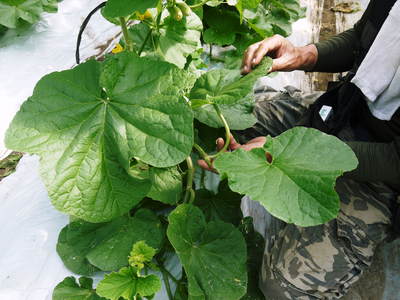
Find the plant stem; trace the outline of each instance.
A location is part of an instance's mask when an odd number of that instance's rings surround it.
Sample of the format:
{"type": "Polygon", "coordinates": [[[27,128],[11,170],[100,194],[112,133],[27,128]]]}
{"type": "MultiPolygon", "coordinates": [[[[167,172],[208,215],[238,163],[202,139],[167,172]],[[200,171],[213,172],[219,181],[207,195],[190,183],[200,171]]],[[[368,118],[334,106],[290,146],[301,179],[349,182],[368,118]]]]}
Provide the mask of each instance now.
{"type": "Polygon", "coordinates": [[[174,277],[161,263],[158,267],[164,272],[166,272],[164,273],[170,277],[170,279],[172,279],[176,284],[180,281],[174,277]]]}
{"type": "Polygon", "coordinates": [[[159,265],[160,269],[166,289],[169,300],[173,300],[173,297],[169,281],[168,274],[167,274],[165,269],[161,264],[159,265]]]}
{"type": "Polygon", "coordinates": [[[206,0],[202,2],[194,5],[191,5],[190,8],[192,9],[196,8],[201,7],[206,4],[209,0],[206,0]]]}
{"type": "Polygon", "coordinates": [[[205,177],[206,173],[204,172],[207,172],[203,169],[200,171],[202,171],[200,181],[200,185],[202,189],[206,189],[205,183],[204,180],[205,182],[205,177]]]}
{"type": "Polygon", "coordinates": [[[224,146],[219,152],[213,155],[209,156],[212,159],[214,159],[227,150],[230,144],[231,136],[231,134],[229,126],[218,105],[214,103],[213,105],[216,112],[223,124],[225,129],[226,136],[224,146]]]}
{"type": "Polygon", "coordinates": [[[193,146],[198,152],[202,158],[206,161],[207,164],[211,167],[212,162],[209,156],[204,150],[201,146],[195,143],[193,146]]]}
{"type": "Polygon", "coordinates": [[[126,23],[126,21],[124,17],[120,17],[119,19],[121,28],[122,28],[122,31],[126,46],[126,49],[131,52],[133,51],[133,45],[131,40],[129,36],[128,29],[126,23]]]}
{"type": "Polygon", "coordinates": [[[195,194],[194,193],[193,186],[193,182],[195,170],[193,163],[193,162],[190,156],[189,155],[186,159],[187,166],[188,166],[187,174],[186,193],[185,191],[184,203],[192,203],[194,199],[195,194]]]}
{"type": "Polygon", "coordinates": [[[156,27],[158,33],[159,31],[159,29],[161,21],[162,13],[162,9],[158,11],[157,10],[158,14],[156,20],[156,27]]]}
{"type": "Polygon", "coordinates": [[[143,51],[146,44],[151,35],[152,31],[151,27],[149,30],[149,31],[146,36],[144,41],[141,46],[138,52],[138,56],[140,56],[143,51]]]}
{"type": "Polygon", "coordinates": [[[140,23],[143,23],[147,25],[151,28],[152,28],[156,25],[155,24],[150,22],[145,19],[140,21],[142,22],[140,23]]]}

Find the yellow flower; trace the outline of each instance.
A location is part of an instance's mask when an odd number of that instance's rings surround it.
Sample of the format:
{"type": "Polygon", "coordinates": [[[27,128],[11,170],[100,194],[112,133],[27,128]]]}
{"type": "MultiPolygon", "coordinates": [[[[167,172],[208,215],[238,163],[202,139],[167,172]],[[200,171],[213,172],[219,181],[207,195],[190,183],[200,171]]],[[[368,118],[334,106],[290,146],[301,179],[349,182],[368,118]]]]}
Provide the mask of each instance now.
{"type": "Polygon", "coordinates": [[[147,11],[143,14],[141,14],[137,12],[138,19],[141,21],[143,21],[143,20],[152,18],[152,15],[150,11],[149,10],[145,10],[147,11]]]}
{"type": "Polygon", "coordinates": [[[119,43],[117,44],[116,45],[112,51],[113,54],[116,54],[124,51],[124,49],[119,43]]]}

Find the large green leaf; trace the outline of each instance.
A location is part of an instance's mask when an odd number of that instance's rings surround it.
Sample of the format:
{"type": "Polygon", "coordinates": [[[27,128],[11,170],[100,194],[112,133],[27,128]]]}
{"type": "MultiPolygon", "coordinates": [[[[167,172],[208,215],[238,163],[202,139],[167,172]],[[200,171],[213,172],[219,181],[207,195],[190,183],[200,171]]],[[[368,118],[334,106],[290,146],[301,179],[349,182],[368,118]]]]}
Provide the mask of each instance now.
{"type": "Polygon", "coordinates": [[[92,287],[93,280],[89,278],[81,277],[79,280],[79,285],[74,277],[67,277],[56,286],[53,292],[52,299],[55,300],[106,300],[106,299],[97,295],[96,292],[92,287]]]}
{"type": "Polygon", "coordinates": [[[217,31],[216,29],[212,28],[208,28],[203,34],[203,38],[205,43],[212,44],[220,45],[221,46],[228,45],[232,44],[235,40],[236,35],[232,32],[226,33],[217,31]]]}
{"type": "Polygon", "coordinates": [[[222,34],[226,34],[246,32],[248,31],[246,27],[240,23],[240,19],[238,13],[223,7],[204,7],[204,21],[207,26],[208,27],[222,34]],[[223,22],[220,21],[223,20],[223,22]]]}
{"type": "MultiPolygon", "coordinates": [[[[273,21],[274,17],[270,13],[270,11],[266,9],[262,4],[253,9],[246,9],[243,15],[247,22],[248,26],[254,30],[261,38],[272,36],[275,32],[274,33],[273,21]]],[[[290,23],[287,24],[290,26],[290,23]]]]}
{"type": "MultiPolygon", "coordinates": [[[[218,105],[227,122],[231,130],[243,130],[249,128],[255,124],[257,120],[253,113],[254,108],[255,104],[254,98],[252,94],[248,95],[250,96],[241,99],[237,103],[231,104],[224,104],[218,105]]],[[[194,108],[195,118],[201,122],[211,127],[216,128],[220,128],[224,126],[219,116],[216,114],[215,109],[212,104],[206,104],[199,108],[194,108]]]]}
{"type": "Polygon", "coordinates": [[[117,270],[122,267],[128,265],[128,257],[134,243],[142,240],[152,247],[157,249],[161,248],[164,233],[159,220],[154,213],[148,210],[139,210],[134,217],[125,216],[108,223],[99,223],[95,224],[82,221],[73,222],[63,228],[59,236],[57,247],[57,251],[67,268],[75,273],[85,275],[90,275],[99,270],[110,271],[117,270]]]}
{"type": "MultiPolygon", "coordinates": [[[[143,50],[146,55],[157,56],[166,61],[176,65],[181,68],[185,66],[188,56],[197,50],[201,48],[201,44],[200,40],[202,28],[202,23],[200,19],[193,11],[189,16],[184,17],[180,22],[169,16],[163,18],[159,31],[152,30],[151,37],[144,45],[143,50]]],[[[129,32],[131,37],[137,50],[141,48],[150,29],[146,24],[140,23],[130,27],[129,32]]]]}
{"type": "Polygon", "coordinates": [[[206,7],[204,10],[204,21],[208,28],[203,32],[203,38],[206,43],[221,45],[222,46],[231,44],[235,41],[236,33],[242,32],[246,32],[249,30],[240,23],[240,19],[238,13],[234,11],[225,8],[217,7],[206,7]]]}
{"type": "Polygon", "coordinates": [[[153,8],[157,6],[159,0],[108,0],[104,9],[103,14],[107,17],[111,18],[116,17],[124,17],[130,15],[136,11],[143,13],[149,8],[153,8]]]}
{"type": "Polygon", "coordinates": [[[291,32],[292,23],[300,18],[304,16],[304,9],[301,8],[297,0],[281,1],[273,0],[266,6],[261,4],[252,8],[248,8],[243,11],[243,15],[249,27],[259,34],[262,38],[270,36],[274,34],[280,34],[287,37],[291,32]]]}
{"type": "Polygon", "coordinates": [[[42,0],[43,8],[43,9],[45,12],[54,13],[58,11],[58,4],[59,0],[42,0]]]}
{"type": "Polygon", "coordinates": [[[181,199],[182,187],[182,177],[180,173],[176,167],[169,168],[162,169],[158,168],[150,168],[150,177],[152,182],[152,186],[147,196],[155,200],[162,202],[166,204],[175,205],[181,199]]]}
{"type": "Polygon", "coordinates": [[[197,206],[202,210],[207,221],[223,221],[237,226],[242,218],[242,213],[240,207],[242,195],[231,191],[227,185],[226,181],[220,183],[217,195],[205,189],[195,191],[196,195],[194,203],[197,206]]]}
{"type": "Polygon", "coordinates": [[[157,167],[169,167],[181,162],[189,155],[193,142],[193,113],[181,95],[190,82],[188,73],[168,63],[149,60],[125,52],[107,59],[103,64],[93,61],[89,61],[71,70],[53,73],[42,78],[35,88],[33,95],[23,104],[6,133],[6,143],[8,148],[41,155],[41,173],[53,203],[57,209],[91,222],[101,222],[110,220],[127,212],[145,196],[150,189],[150,181],[129,173],[130,162],[132,158],[157,167]]]}
{"type": "Polygon", "coordinates": [[[253,114],[254,101],[252,95],[254,85],[258,78],[266,74],[272,63],[272,59],[266,58],[256,69],[246,76],[241,76],[239,70],[234,70],[220,69],[209,71],[198,78],[190,94],[190,99],[195,114],[195,118],[211,127],[218,128],[224,125],[216,113],[212,104],[218,104],[230,127],[237,130],[245,129],[253,125],[256,121],[253,114]]]}
{"type": "Polygon", "coordinates": [[[246,268],[246,246],[242,235],[233,225],[219,221],[212,221],[207,224],[203,214],[199,208],[189,204],[185,204],[177,207],[169,216],[169,224],[167,232],[169,240],[175,249],[184,267],[188,280],[189,285],[188,289],[189,295],[189,299],[230,300],[240,299],[246,292],[247,279],[246,268]]]}
{"type": "Polygon", "coordinates": [[[121,298],[128,300],[137,299],[133,297],[137,295],[144,296],[150,296],[154,294],[161,289],[161,282],[159,278],[155,275],[139,276],[137,274],[137,270],[131,267],[126,267],[117,272],[106,275],[104,279],[98,284],[97,289],[98,294],[111,300],[119,300],[121,296],[121,298]]]}
{"type": "Polygon", "coordinates": [[[165,60],[176,65],[182,69],[186,63],[186,57],[201,47],[200,38],[202,29],[203,29],[201,20],[193,11],[189,16],[185,17],[180,21],[177,21],[173,18],[169,16],[164,19],[163,24],[160,30],[160,34],[157,45],[157,51],[163,56],[165,60]]]}
{"type": "MultiPolygon", "coordinates": [[[[139,23],[134,25],[129,28],[128,33],[133,43],[134,48],[138,51],[142,48],[142,54],[147,54],[145,55],[152,54],[153,51],[154,53],[154,47],[153,40],[157,37],[157,33],[154,31],[151,32],[151,37],[146,40],[146,38],[149,33],[152,29],[150,28],[148,24],[141,22],[139,23]]],[[[121,42],[122,44],[126,42],[122,38],[121,42]]]]}
{"type": "Polygon", "coordinates": [[[294,223],[301,226],[311,226],[324,223],[336,217],[339,210],[339,198],[334,188],[336,179],[345,172],[355,169],[357,165],[357,158],[350,148],[334,136],[327,135],[317,130],[303,127],[296,127],[275,138],[268,138],[263,148],[257,148],[250,151],[239,150],[229,153],[225,153],[216,159],[215,164],[216,169],[224,176],[228,176],[230,186],[233,191],[250,196],[253,200],[258,201],[273,215],[289,223],[294,223]],[[270,164],[266,158],[266,151],[272,155],[273,159],[270,164]]]}
{"type": "Polygon", "coordinates": [[[239,12],[241,20],[243,17],[243,13],[245,9],[252,9],[257,7],[261,1],[262,0],[238,0],[236,6],[236,7],[239,12]]]}
{"type": "Polygon", "coordinates": [[[43,7],[42,0],[2,0],[0,3],[0,25],[3,25],[9,28],[16,28],[21,20],[25,21],[29,23],[35,23],[40,19],[40,15],[43,11],[43,7]]]}
{"type": "Polygon", "coordinates": [[[235,104],[252,92],[254,85],[258,78],[266,75],[268,70],[272,64],[272,59],[266,57],[258,67],[246,76],[241,76],[240,71],[238,70],[234,70],[218,69],[207,72],[198,78],[190,94],[190,99],[194,106],[199,106],[198,103],[203,104],[209,103],[222,104],[235,104]]]}
{"type": "Polygon", "coordinates": [[[8,28],[2,25],[0,25],[0,38],[7,32],[8,28]]]}

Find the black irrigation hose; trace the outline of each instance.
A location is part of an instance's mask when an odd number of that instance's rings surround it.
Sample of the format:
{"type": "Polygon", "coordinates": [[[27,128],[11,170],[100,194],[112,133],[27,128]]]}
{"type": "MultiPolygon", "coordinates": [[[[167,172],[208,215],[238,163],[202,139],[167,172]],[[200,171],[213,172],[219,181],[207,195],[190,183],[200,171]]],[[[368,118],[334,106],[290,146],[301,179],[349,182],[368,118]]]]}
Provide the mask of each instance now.
{"type": "Polygon", "coordinates": [[[76,56],[76,63],[79,64],[80,62],[80,52],[79,50],[82,38],[82,35],[90,20],[93,15],[100,9],[106,5],[106,2],[102,2],[95,8],[90,12],[83,22],[80,28],[79,33],[77,38],[76,49],[75,58],[76,56]]]}

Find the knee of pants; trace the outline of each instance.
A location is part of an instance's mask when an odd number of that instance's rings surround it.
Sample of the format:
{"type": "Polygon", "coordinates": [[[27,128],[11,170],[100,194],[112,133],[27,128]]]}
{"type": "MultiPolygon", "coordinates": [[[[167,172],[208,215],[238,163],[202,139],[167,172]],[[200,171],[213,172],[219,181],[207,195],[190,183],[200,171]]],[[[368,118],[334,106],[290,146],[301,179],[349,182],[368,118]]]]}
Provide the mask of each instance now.
{"type": "Polygon", "coordinates": [[[389,203],[392,197],[390,192],[385,186],[376,184],[361,184],[351,180],[338,180],[336,188],[341,200],[341,209],[337,218],[328,223],[313,227],[303,228],[289,224],[281,228],[271,241],[265,251],[261,275],[261,287],[265,294],[267,299],[334,299],[339,298],[345,294],[350,286],[359,279],[362,273],[370,264],[377,246],[387,237],[391,224],[391,214],[385,203],[389,203]],[[386,202],[382,197],[388,198],[386,202]]]}
{"type": "MultiPolygon", "coordinates": [[[[347,240],[337,236],[338,228],[336,220],[330,223],[310,228],[302,228],[292,225],[287,225],[270,249],[267,249],[264,256],[261,274],[261,287],[267,299],[338,299],[346,293],[351,285],[359,279],[364,269],[368,266],[351,247],[347,240]]],[[[367,245],[372,248],[369,252],[373,254],[376,245],[367,245]]]]}

